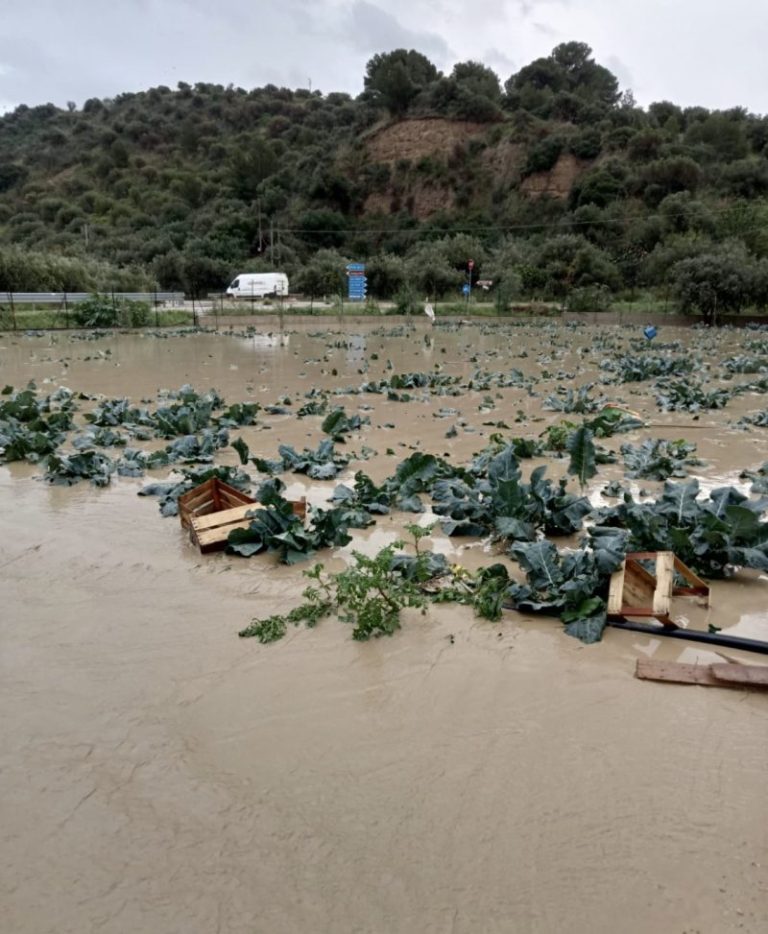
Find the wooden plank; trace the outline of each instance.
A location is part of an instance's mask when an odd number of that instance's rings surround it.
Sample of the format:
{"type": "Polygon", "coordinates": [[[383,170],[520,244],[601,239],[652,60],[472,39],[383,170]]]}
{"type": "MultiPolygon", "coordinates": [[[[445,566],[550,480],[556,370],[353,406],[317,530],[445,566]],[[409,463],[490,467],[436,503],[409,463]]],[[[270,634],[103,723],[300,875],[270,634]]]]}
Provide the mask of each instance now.
{"type": "Polygon", "coordinates": [[[246,513],[263,508],[256,503],[242,505],[229,509],[212,512],[202,515],[193,517],[192,522],[192,527],[195,532],[199,534],[200,532],[242,521],[246,519],[246,513]]]}
{"type": "Polygon", "coordinates": [[[675,555],[674,564],[675,570],[692,586],[687,588],[675,588],[673,593],[681,595],[692,596],[700,596],[705,598],[705,606],[710,606],[710,587],[678,558],[675,555]]]}
{"type": "Polygon", "coordinates": [[[206,554],[215,551],[225,549],[229,533],[234,529],[241,528],[247,528],[250,524],[250,520],[247,519],[240,522],[234,522],[226,526],[202,531],[196,535],[195,541],[200,549],[201,553],[206,554]]]}
{"type": "Polygon", "coordinates": [[[699,665],[643,658],[637,658],[635,674],[637,678],[675,683],[736,688],[750,687],[760,689],[768,689],[768,666],[755,666],[726,663],[719,663],[699,665]]]}
{"type": "Polygon", "coordinates": [[[715,663],[710,666],[713,675],[717,680],[741,686],[750,686],[768,689],[768,666],[761,666],[725,663],[715,663]]]}
{"type": "Polygon", "coordinates": [[[676,556],[675,555],[674,562],[675,570],[696,588],[702,588],[708,592],[710,589],[706,582],[699,577],[676,556]]]}
{"type": "Polygon", "coordinates": [[[213,485],[213,477],[189,491],[183,494],[179,497],[179,501],[186,505],[197,501],[199,498],[207,496],[211,492],[213,485]]]}
{"type": "Polygon", "coordinates": [[[633,572],[637,577],[648,585],[652,590],[656,585],[656,577],[639,563],[638,559],[631,555],[627,555],[627,561],[633,572]]]}
{"type": "Polygon", "coordinates": [[[231,491],[223,489],[220,492],[222,508],[232,508],[236,506],[256,502],[253,498],[237,491],[236,495],[231,491]]]}
{"type": "Polygon", "coordinates": [[[302,497],[301,499],[295,501],[291,501],[292,509],[294,514],[302,519],[306,518],[307,507],[306,498],[302,497]]]}
{"type": "Polygon", "coordinates": [[[655,588],[655,579],[633,561],[628,559],[624,583],[623,600],[625,604],[645,606],[651,609],[653,605],[653,599],[655,588]]]}
{"type": "Polygon", "coordinates": [[[656,559],[656,584],[653,599],[653,609],[658,616],[669,617],[672,588],[673,584],[674,556],[672,552],[658,552],[656,559]]]}
{"type": "MultiPolygon", "coordinates": [[[[250,502],[233,508],[192,517],[191,522],[190,536],[192,540],[200,549],[201,553],[205,554],[225,548],[229,534],[235,528],[246,528],[250,525],[252,516],[247,515],[265,507],[257,503],[250,502]]],[[[303,518],[306,510],[306,500],[292,502],[293,513],[303,518]]]]}
{"type": "MultiPolygon", "coordinates": [[[[209,512],[192,517],[191,523],[194,530],[198,532],[226,525],[234,522],[238,522],[246,518],[246,513],[265,508],[258,503],[251,501],[232,508],[209,512]]],[[[291,502],[294,515],[303,517],[305,510],[305,503],[301,501],[291,502]]]]}
{"type": "Polygon", "coordinates": [[[724,682],[719,681],[712,673],[709,665],[697,665],[643,658],[637,658],[635,677],[637,678],[675,683],[696,684],[711,686],[723,686],[724,682]]]}
{"type": "Polygon", "coordinates": [[[609,616],[621,615],[621,610],[623,603],[623,594],[626,565],[626,561],[623,561],[620,568],[611,575],[607,611],[609,616]]]}

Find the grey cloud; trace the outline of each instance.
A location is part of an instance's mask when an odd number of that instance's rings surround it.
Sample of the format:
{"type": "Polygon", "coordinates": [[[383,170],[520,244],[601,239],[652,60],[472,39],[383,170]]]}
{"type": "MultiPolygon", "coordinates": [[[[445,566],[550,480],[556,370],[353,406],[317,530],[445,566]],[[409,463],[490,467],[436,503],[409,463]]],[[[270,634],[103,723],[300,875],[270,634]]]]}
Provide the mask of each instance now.
{"type": "Polygon", "coordinates": [[[366,60],[374,53],[402,46],[420,49],[445,70],[456,60],[483,59],[503,77],[540,55],[546,55],[557,42],[574,38],[586,41],[595,48],[597,60],[613,70],[623,86],[631,86],[643,102],[661,98],[719,108],[740,104],[762,112],[768,69],[762,39],[768,28],[768,6],[753,0],[735,0],[741,13],[724,18],[718,5],[697,0],[645,0],[641,6],[636,0],[395,0],[216,0],[72,0],[33,0],[23,3],[0,0],[0,63],[0,108],[18,104],[64,103],[143,89],[159,84],[202,81],[251,87],[268,83],[306,87],[310,77],[315,88],[359,93],[366,60]]]}
{"type": "Polygon", "coordinates": [[[570,0],[512,0],[512,4],[523,18],[529,18],[534,14],[544,12],[545,8],[550,8],[554,5],[566,5],[570,0]]]}
{"type": "Polygon", "coordinates": [[[558,35],[557,29],[545,23],[535,22],[533,25],[534,29],[539,33],[551,39],[555,39],[558,35]]]}
{"type": "Polygon", "coordinates": [[[498,75],[502,83],[512,74],[518,70],[516,63],[505,53],[495,48],[486,49],[486,51],[481,58],[482,62],[492,68],[498,75]]]}
{"type": "Polygon", "coordinates": [[[603,63],[617,78],[622,89],[631,89],[634,85],[632,73],[622,60],[615,55],[611,55],[606,58],[603,63]]]}
{"type": "Polygon", "coordinates": [[[397,48],[413,48],[429,56],[436,57],[441,65],[453,54],[444,38],[434,32],[420,32],[407,28],[392,14],[365,0],[356,0],[350,8],[348,21],[349,39],[353,48],[368,53],[387,51],[397,48]]]}

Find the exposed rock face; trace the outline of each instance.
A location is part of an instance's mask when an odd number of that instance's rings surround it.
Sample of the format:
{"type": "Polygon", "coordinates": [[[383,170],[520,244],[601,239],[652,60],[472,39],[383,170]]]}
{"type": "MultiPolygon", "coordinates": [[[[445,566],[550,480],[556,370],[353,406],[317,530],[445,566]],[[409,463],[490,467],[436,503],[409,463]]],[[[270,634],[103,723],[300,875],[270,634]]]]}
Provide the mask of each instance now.
{"type": "MultiPolygon", "coordinates": [[[[575,182],[591,163],[569,154],[562,154],[551,170],[534,174],[520,181],[526,154],[526,146],[505,137],[501,141],[486,147],[480,155],[476,173],[470,181],[471,201],[475,206],[488,200],[490,192],[517,189],[524,195],[532,199],[547,197],[563,200],[567,199],[575,182]]],[[[435,118],[413,118],[390,124],[372,132],[365,141],[367,161],[392,167],[404,160],[415,166],[422,158],[429,157],[449,163],[457,147],[463,147],[470,139],[484,137],[491,128],[490,124],[435,118]]],[[[457,199],[453,184],[442,178],[428,178],[406,170],[405,175],[383,189],[368,195],[363,206],[364,214],[391,214],[405,210],[420,221],[440,212],[455,209],[457,199]]]]}
{"type": "Polygon", "coordinates": [[[363,209],[365,214],[380,213],[384,214],[397,213],[405,208],[416,219],[423,220],[440,211],[451,210],[455,203],[455,194],[451,189],[440,185],[418,181],[410,185],[406,193],[400,194],[390,191],[379,193],[372,193],[366,198],[363,209]]]}
{"type": "Polygon", "coordinates": [[[546,196],[561,200],[565,200],[569,195],[575,181],[586,169],[590,163],[579,159],[572,154],[568,153],[560,156],[556,164],[549,171],[535,173],[527,177],[520,185],[521,192],[534,199],[546,196]]]}
{"type": "Polygon", "coordinates": [[[392,163],[405,159],[413,161],[432,154],[448,154],[455,145],[463,143],[470,137],[488,130],[490,124],[465,121],[455,121],[442,118],[425,118],[421,119],[406,119],[384,127],[369,136],[366,145],[369,157],[373,162],[392,163]]]}

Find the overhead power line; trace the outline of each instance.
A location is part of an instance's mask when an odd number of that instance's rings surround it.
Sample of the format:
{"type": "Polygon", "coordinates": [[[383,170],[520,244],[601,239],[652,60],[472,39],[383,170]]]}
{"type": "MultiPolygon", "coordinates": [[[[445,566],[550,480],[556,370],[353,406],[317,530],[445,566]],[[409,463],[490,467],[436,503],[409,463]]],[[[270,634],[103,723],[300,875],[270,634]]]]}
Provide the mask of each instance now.
{"type": "MultiPolygon", "coordinates": [[[[493,232],[505,232],[554,229],[565,227],[590,227],[597,226],[608,227],[632,222],[639,223],[654,219],[667,220],[690,217],[690,212],[681,211],[668,213],[656,212],[639,216],[631,215],[607,219],[593,220],[563,219],[555,221],[523,224],[470,225],[437,227],[398,227],[376,228],[365,227],[320,229],[316,228],[280,226],[281,233],[289,233],[305,235],[345,235],[358,236],[364,234],[396,235],[407,234],[493,232]]],[[[733,208],[724,208],[706,209],[709,216],[719,216],[729,213],[733,208]]],[[[755,230],[768,225],[766,221],[755,230]]]]}

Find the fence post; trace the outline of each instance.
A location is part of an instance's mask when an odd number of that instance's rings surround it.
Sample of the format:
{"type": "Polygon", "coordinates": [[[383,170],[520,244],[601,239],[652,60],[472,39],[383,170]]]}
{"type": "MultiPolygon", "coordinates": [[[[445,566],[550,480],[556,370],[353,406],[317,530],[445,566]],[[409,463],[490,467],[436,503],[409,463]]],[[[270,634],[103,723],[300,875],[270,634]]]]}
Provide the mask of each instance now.
{"type": "Polygon", "coordinates": [[[153,293],[153,301],[155,312],[155,325],[157,329],[159,326],[159,314],[157,297],[157,293],[156,288],[153,293]]]}
{"type": "Polygon", "coordinates": [[[11,310],[13,330],[16,331],[17,329],[17,323],[14,298],[13,292],[9,291],[8,294],[11,310]]]}

